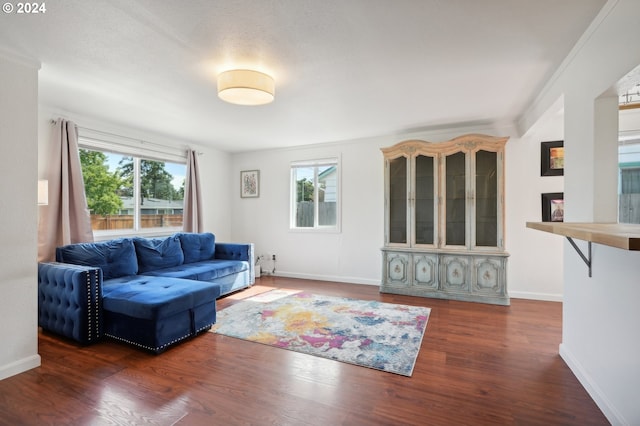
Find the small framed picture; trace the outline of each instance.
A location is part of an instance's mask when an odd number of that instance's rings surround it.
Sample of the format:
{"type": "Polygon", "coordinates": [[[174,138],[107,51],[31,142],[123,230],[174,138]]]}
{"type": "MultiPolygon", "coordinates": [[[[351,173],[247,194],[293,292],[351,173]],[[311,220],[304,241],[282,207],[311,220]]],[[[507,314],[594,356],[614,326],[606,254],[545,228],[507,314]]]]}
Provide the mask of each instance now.
{"type": "Polygon", "coordinates": [[[541,142],[541,176],[560,176],[564,175],[564,152],[563,141],[541,142]]]}
{"type": "Polygon", "coordinates": [[[242,198],[252,198],[259,197],[259,187],[260,183],[259,178],[259,170],[249,170],[247,171],[241,171],[241,194],[240,194],[242,198]]]}
{"type": "Polygon", "coordinates": [[[542,202],[542,222],[563,222],[564,218],[564,200],[563,193],[562,192],[558,193],[545,193],[541,194],[542,202]]]}

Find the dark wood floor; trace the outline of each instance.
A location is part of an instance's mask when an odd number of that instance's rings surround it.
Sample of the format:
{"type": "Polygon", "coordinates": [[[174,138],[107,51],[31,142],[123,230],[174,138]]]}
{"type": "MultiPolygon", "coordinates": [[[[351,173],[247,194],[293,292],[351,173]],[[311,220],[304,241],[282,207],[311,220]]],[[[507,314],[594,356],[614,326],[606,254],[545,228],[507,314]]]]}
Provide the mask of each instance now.
{"type": "Polygon", "coordinates": [[[42,367],[0,381],[0,425],[86,424],[99,425],[201,425],[601,425],[609,423],[557,353],[561,338],[561,303],[515,300],[510,307],[379,294],[377,287],[270,277],[262,277],[253,288],[220,300],[219,309],[270,287],[308,289],[322,294],[432,307],[431,315],[413,374],[410,378],[306,355],[210,333],[206,333],[156,356],[116,342],[107,341],[88,347],[80,347],[47,334],[41,334],[39,339],[42,367]]]}

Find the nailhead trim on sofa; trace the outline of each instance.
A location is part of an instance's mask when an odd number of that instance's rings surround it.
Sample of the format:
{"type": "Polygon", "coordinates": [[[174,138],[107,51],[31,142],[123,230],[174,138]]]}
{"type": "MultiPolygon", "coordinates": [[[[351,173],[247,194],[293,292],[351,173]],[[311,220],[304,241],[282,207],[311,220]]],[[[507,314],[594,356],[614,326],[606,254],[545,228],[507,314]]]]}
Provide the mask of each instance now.
{"type": "Polygon", "coordinates": [[[191,333],[160,346],[155,348],[132,341],[116,336],[106,333],[105,336],[109,337],[116,340],[144,349],[157,353],[162,351],[167,347],[175,343],[179,342],[188,338],[192,336],[191,333]]]}
{"type": "MultiPolygon", "coordinates": [[[[105,333],[105,337],[106,336],[119,341],[136,346],[137,347],[157,353],[176,343],[186,339],[195,335],[191,333],[155,348],[125,339],[120,337],[105,333]]],[[[211,328],[213,324],[212,323],[196,330],[196,334],[200,333],[200,332],[211,328]]]]}
{"type": "Polygon", "coordinates": [[[102,273],[99,268],[75,265],[69,265],[52,262],[39,264],[38,281],[38,325],[45,329],[75,340],[83,344],[90,344],[99,341],[102,336],[102,302],[101,291],[102,273]],[[40,269],[45,268],[47,272],[41,275],[40,269]],[[41,285],[44,281],[48,285],[41,285]],[[77,291],[72,290],[75,285],[77,291]],[[68,307],[73,307],[72,311],[68,307]]]}
{"type": "Polygon", "coordinates": [[[93,326],[95,329],[95,340],[99,340],[101,336],[100,335],[99,317],[100,307],[99,305],[100,301],[99,293],[100,287],[99,278],[99,270],[93,269],[87,275],[87,295],[88,317],[88,328],[87,332],[88,334],[87,339],[90,343],[94,341],[93,332],[93,326]],[[95,302],[92,305],[92,297],[95,302]]]}

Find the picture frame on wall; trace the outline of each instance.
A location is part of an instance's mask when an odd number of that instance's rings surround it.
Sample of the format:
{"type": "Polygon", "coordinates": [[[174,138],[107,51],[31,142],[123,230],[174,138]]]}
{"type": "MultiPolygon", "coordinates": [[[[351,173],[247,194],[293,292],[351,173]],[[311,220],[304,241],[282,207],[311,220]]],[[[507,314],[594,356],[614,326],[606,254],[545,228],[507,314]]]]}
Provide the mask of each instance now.
{"type": "Polygon", "coordinates": [[[259,191],[260,181],[259,170],[248,170],[244,171],[241,171],[241,180],[240,185],[241,195],[240,193],[241,198],[254,198],[259,197],[259,191]]]}
{"type": "Polygon", "coordinates": [[[541,176],[564,176],[564,150],[563,141],[550,141],[541,143],[541,176]]]}
{"type": "Polygon", "coordinates": [[[542,208],[542,222],[564,222],[564,195],[562,191],[557,193],[545,193],[541,194],[542,208]]]}

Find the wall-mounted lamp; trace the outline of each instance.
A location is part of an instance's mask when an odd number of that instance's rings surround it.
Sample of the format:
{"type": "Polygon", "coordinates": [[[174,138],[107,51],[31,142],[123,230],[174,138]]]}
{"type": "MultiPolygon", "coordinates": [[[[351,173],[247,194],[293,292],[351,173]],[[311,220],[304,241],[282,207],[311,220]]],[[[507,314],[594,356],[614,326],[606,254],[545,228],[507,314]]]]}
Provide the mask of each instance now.
{"type": "Polygon", "coordinates": [[[38,205],[47,205],[48,203],[48,181],[46,180],[38,180],[38,205]]]}
{"type": "Polygon", "coordinates": [[[230,103],[241,105],[261,105],[269,103],[274,100],[275,84],[274,80],[271,76],[257,71],[249,70],[229,70],[218,75],[218,96],[223,100],[230,103]]]}

